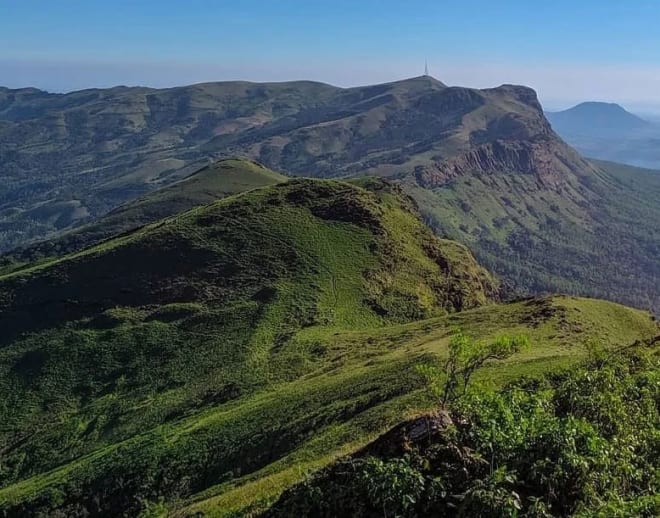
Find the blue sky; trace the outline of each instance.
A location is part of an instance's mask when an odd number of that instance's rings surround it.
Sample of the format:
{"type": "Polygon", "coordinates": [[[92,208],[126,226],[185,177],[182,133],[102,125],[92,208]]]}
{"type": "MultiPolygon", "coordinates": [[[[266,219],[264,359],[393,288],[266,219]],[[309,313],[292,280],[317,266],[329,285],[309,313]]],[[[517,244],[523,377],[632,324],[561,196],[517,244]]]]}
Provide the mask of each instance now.
{"type": "Polygon", "coordinates": [[[347,86],[393,80],[421,74],[426,58],[433,75],[447,83],[481,87],[510,82],[527,84],[537,89],[546,105],[558,106],[586,99],[613,100],[637,106],[660,106],[660,1],[556,0],[551,2],[456,0],[304,0],[180,0],[105,1],[97,0],[0,0],[0,84],[13,87],[32,85],[54,91],[123,84],[165,86],[212,80],[245,79],[263,81],[307,78],[347,86]]]}

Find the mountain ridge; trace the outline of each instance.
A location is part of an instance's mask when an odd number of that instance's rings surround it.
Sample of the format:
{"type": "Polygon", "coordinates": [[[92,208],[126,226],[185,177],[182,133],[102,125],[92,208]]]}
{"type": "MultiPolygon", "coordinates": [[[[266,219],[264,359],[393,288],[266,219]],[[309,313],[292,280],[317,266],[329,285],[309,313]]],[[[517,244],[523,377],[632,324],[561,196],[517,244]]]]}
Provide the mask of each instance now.
{"type": "MultiPolygon", "coordinates": [[[[397,181],[416,199],[426,219],[439,235],[454,238],[469,246],[487,266],[501,276],[518,296],[558,291],[607,298],[659,312],[660,304],[656,288],[660,263],[655,252],[659,238],[652,224],[660,209],[653,195],[656,180],[644,173],[636,174],[637,182],[631,181],[631,172],[586,161],[553,131],[532,88],[510,85],[481,90],[449,86],[425,76],[395,82],[347,89],[309,82],[266,84],[242,83],[214,83],[152,91],[126,89],[58,96],[51,116],[20,123],[0,122],[0,152],[4,158],[0,176],[0,234],[5,250],[83,226],[120,205],[175,182],[220,157],[246,156],[274,169],[299,176],[334,177],[373,175],[397,181]],[[609,286],[594,271],[608,271],[609,286]],[[596,252],[603,240],[608,243],[603,252],[596,252]]],[[[31,109],[44,110],[37,102],[31,109]]]]}

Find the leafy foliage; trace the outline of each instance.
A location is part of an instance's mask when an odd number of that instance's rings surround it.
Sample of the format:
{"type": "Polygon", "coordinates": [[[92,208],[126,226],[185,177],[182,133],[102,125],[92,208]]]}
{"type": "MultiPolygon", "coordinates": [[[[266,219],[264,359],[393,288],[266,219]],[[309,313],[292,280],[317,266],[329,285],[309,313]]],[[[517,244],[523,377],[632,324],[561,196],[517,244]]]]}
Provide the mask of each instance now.
{"type": "Polygon", "coordinates": [[[514,337],[502,336],[491,342],[478,342],[460,332],[451,337],[448,348],[448,357],[441,370],[434,366],[426,364],[418,365],[418,369],[425,378],[435,396],[439,398],[442,407],[455,402],[459,398],[466,394],[470,380],[475,372],[489,361],[506,359],[529,345],[528,337],[522,336],[514,337]]]}
{"type": "Polygon", "coordinates": [[[452,419],[441,431],[431,432],[415,442],[405,437],[398,443],[390,433],[372,444],[359,457],[342,460],[286,493],[266,515],[329,516],[453,516],[514,517],[589,516],[656,516],[659,509],[657,472],[660,465],[657,431],[660,421],[658,406],[660,362],[657,346],[647,345],[621,351],[606,358],[592,358],[583,365],[539,378],[521,378],[498,392],[473,391],[457,401],[451,413],[452,419]],[[379,480],[376,494],[364,482],[374,465],[392,467],[378,471],[386,475],[386,481],[379,480]],[[374,451],[381,451],[380,457],[373,457],[374,451]],[[389,498],[387,507],[382,505],[384,498],[389,498]]]}

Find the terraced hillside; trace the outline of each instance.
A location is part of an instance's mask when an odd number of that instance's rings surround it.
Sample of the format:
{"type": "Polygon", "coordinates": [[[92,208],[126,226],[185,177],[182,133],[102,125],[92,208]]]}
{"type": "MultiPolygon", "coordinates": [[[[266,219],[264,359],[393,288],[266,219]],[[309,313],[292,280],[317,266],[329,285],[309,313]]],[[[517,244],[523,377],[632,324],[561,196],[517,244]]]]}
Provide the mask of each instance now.
{"type": "Polygon", "coordinates": [[[80,516],[135,515],[142,511],[226,516],[265,508],[282,490],[342,453],[350,452],[400,420],[429,406],[414,366],[443,356],[450,336],[458,326],[479,339],[506,333],[528,333],[534,347],[483,373],[483,379],[496,384],[519,374],[544,371],[571,363],[582,356],[589,341],[611,346],[651,337],[658,331],[648,314],[606,302],[559,297],[495,305],[496,283],[463,246],[435,238],[414,213],[414,204],[394,185],[375,178],[352,181],[295,180],[243,193],[162,220],[76,253],[7,271],[0,278],[0,445],[0,509],[6,516],[45,515],[80,516]]]}

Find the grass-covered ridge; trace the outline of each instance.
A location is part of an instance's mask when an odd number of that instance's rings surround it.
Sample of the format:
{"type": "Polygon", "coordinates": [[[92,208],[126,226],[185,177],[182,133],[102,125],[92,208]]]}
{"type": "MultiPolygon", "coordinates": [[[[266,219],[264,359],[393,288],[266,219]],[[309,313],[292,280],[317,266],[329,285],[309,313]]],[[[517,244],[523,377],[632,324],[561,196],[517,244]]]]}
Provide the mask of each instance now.
{"type": "MultiPolygon", "coordinates": [[[[461,328],[477,338],[491,338],[500,334],[528,333],[532,348],[480,374],[483,382],[501,384],[521,374],[538,374],[573,363],[586,354],[586,345],[594,340],[606,347],[655,335],[658,326],[645,314],[606,302],[558,298],[488,306],[419,322],[355,331],[317,330],[312,339],[301,339],[295,347],[299,355],[305,348],[311,351],[307,372],[297,377],[291,368],[291,346],[271,355],[271,363],[290,376],[289,380],[271,382],[267,389],[253,391],[223,384],[227,375],[220,366],[207,376],[197,367],[202,356],[222,361],[217,344],[197,331],[181,335],[192,342],[188,346],[167,334],[151,336],[133,331],[134,337],[121,352],[125,358],[138,351],[118,377],[106,382],[103,393],[86,401],[79,394],[41,404],[61,417],[59,422],[42,415],[42,421],[13,443],[6,460],[30,458],[38,466],[50,461],[55,469],[9,485],[0,491],[0,501],[10,516],[60,508],[75,517],[81,508],[93,512],[129,510],[129,515],[144,507],[145,500],[165,502],[185,515],[200,511],[210,516],[229,516],[231,512],[265,508],[285,488],[304,477],[307,471],[324,465],[338,455],[352,451],[395,424],[429,405],[414,367],[436,356],[443,356],[454,329],[461,328]],[[179,377],[166,387],[157,386],[167,377],[166,362],[179,377]],[[153,356],[145,355],[145,350],[166,359],[154,369],[153,356]],[[78,410],[65,406],[76,401],[82,403],[78,410]],[[148,375],[153,386],[143,386],[148,375]],[[196,355],[197,363],[186,365],[196,355]]],[[[89,355],[88,370],[97,373],[105,367],[112,343],[107,341],[94,344],[89,336],[88,348],[68,342],[79,359],[89,355]]],[[[63,375],[71,368],[71,356],[48,365],[50,372],[63,375]]],[[[195,321],[185,317],[171,325],[173,330],[190,329],[195,321]]],[[[42,375],[35,386],[53,390],[55,380],[42,375]]],[[[82,371],[77,378],[93,377],[93,373],[82,371]]],[[[121,339],[131,338],[128,324],[121,339]]],[[[67,349],[62,345],[54,355],[67,349]]]]}
{"type": "Polygon", "coordinates": [[[111,238],[118,234],[129,232],[139,227],[179,213],[197,206],[205,205],[222,198],[254,189],[273,185],[287,180],[286,177],[250,160],[237,158],[230,158],[217,161],[196,171],[177,182],[147,194],[118,207],[97,220],[46,241],[42,241],[14,250],[0,259],[0,263],[29,262],[55,256],[61,256],[93,245],[105,239],[111,238]]]}
{"type": "MultiPolygon", "coordinates": [[[[362,180],[354,184],[332,181],[296,180],[221,200],[145,227],[77,253],[8,272],[0,278],[1,375],[0,431],[3,443],[2,486],[76,460],[87,454],[107,460],[120,444],[144,444],[135,435],[226,403],[241,415],[251,411],[247,400],[266,387],[293,381],[326,365],[327,338],[339,332],[364,330],[438,316],[487,303],[496,290],[494,282],[462,246],[436,239],[414,214],[411,202],[390,184],[377,180],[362,180]]],[[[202,469],[189,459],[190,475],[202,469]]],[[[233,456],[228,469],[244,460],[233,456]]],[[[260,466],[267,460],[256,458],[253,465],[260,466]]]]}

